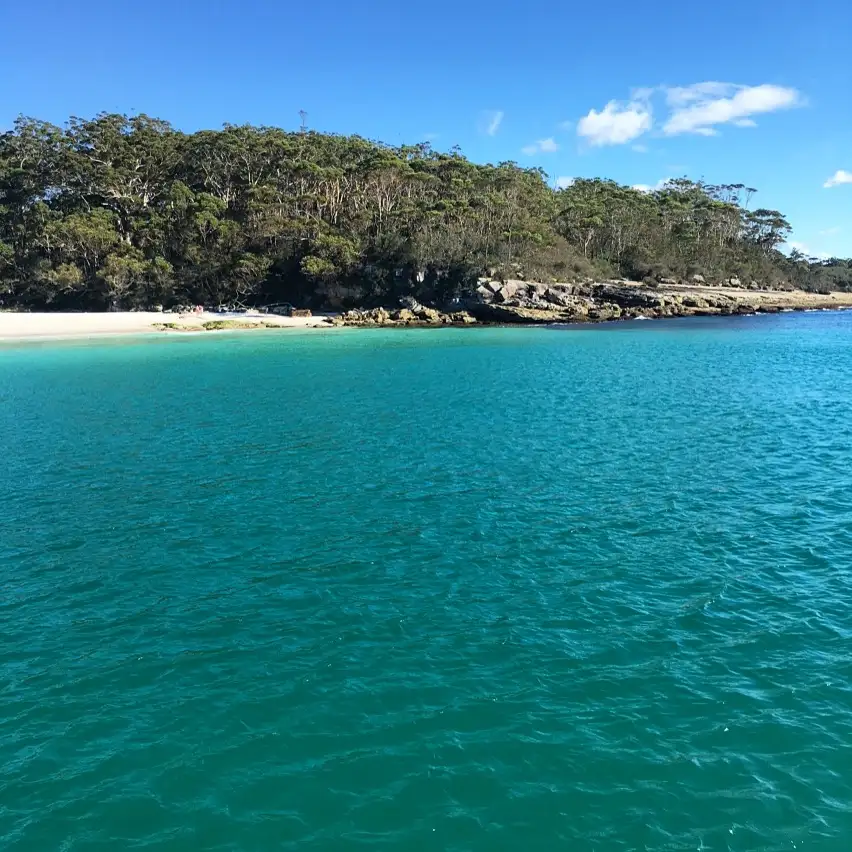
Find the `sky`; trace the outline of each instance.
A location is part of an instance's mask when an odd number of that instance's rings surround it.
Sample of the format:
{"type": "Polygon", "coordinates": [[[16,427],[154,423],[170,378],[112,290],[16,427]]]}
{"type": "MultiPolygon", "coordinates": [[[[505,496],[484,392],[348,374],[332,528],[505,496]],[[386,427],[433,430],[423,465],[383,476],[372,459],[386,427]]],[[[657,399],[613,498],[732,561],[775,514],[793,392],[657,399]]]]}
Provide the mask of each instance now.
{"type": "Polygon", "coordinates": [[[578,177],[607,177],[632,186],[653,187],[668,178],[685,176],[714,183],[742,183],[759,190],[750,204],[783,211],[794,228],[789,243],[812,255],[852,256],[852,64],[847,60],[852,8],[848,0],[743,0],[576,3],[552,0],[438,0],[409,4],[395,0],[289,0],[149,0],[145,3],[51,0],[0,3],[4,47],[0,56],[0,129],[8,129],[20,113],[61,124],[71,115],[90,117],[99,112],[146,112],[187,131],[243,122],[297,129],[304,109],[310,129],[363,136],[394,144],[427,141],[442,151],[456,145],[471,159],[542,167],[556,184],[578,177]]]}

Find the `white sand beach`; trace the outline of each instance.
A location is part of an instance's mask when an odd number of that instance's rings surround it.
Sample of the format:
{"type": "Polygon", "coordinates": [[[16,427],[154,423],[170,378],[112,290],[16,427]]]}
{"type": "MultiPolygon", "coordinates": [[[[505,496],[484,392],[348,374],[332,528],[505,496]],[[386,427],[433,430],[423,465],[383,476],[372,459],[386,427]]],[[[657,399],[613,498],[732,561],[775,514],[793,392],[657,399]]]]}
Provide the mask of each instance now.
{"type": "Polygon", "coordinates": [[[48,339],[53,338],[79,338],[150,333],[155,334],[167,334],[179,331],[204,331],[202,323],[219,321],[287,328],[332,327],[323,316],[307,317],[289,317],[251,312],[222,314],[212,312],[171,314],[156,312],[66,313],[38,313],[0,312],[0,340],[48,339]],[[162,324],[175,325],[176,329],[162,330],[162,324]]]}

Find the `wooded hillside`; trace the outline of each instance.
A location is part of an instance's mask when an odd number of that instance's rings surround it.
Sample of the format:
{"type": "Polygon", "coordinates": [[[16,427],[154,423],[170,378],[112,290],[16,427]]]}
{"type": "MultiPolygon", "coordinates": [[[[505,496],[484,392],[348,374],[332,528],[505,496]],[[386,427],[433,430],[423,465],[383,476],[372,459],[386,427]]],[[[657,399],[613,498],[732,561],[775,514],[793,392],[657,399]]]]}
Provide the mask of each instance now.
{"type": "Polygon", "coordinates": [[[97,309],[281,301],[317,308],[389,303],[406,294],[437,303],[468,292],[481,275],[561,281],[619,276],[640,279],[703,277],[709,284],[733,278],[767,287],[799,287],[812,290],[852,289],[852,261],[811,259],[778,251],[791,228],[781,213],[755,205],[755,190],[739,184],[712,186],[679,178],[654,192],[643,192],[605,180],[579,179],[566,189],[552,189],[543,171],[511,163],[476,165],[457,151],[442,154],[425,145],[392,147],[361,138],[240,125],[187,134],[154,117],[102,114],[91,120],[72,118],[64,128],[25,117],[0,138],[0,302],[2,306],[41,309],[97,309]]]}

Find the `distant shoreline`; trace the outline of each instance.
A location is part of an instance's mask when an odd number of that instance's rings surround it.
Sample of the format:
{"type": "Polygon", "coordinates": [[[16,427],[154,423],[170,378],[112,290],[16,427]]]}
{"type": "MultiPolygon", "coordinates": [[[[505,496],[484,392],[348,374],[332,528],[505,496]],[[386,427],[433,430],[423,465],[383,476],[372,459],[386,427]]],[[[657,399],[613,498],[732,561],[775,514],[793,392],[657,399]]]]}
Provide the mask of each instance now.
{"type": "Polygon", "coordinates": [[[703,288],[684,287],[660,289],[633,285],[607,289],[606,297],[628,303],[638,298],[656,300],[655,304],[621,309],[615,302],[602,302],[600,296],[587,301],[595,310],[581,314],[554,304],[526,303],[482,304],[452,313],[421,307],[418,311],[378,308],[326,316],[292,317],[261,313],[257,311],[220,313],[210,311],[173,313],[155,312],[28,312],[0,311],[0,342],[67,340],[145,335],[199,334],[280,329],[387,328],[486,327],[544,325],[596,325],[640,319],[670,319],[699,316],[708,317],[780,312],[852,309],[852,293],[813,294],[800,291],[755,291],[730,288],[703,288]]]}

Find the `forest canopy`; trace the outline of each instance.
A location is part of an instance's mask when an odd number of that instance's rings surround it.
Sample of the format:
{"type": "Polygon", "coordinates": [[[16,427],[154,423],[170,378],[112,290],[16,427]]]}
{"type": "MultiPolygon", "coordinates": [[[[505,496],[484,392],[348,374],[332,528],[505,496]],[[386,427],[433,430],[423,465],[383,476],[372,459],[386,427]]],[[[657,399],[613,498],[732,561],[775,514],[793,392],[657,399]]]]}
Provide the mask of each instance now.
{"type": "Polygon", "coordinates": [[[715,185],[678,178],[654,191],[642,191],[602,179],[578,179],[566,188],[552,188],[544,171],[511,163],[475,164],[456,150],[438,153],[427,144],[394,147],[358,137],[245,125],[185,134],[162,120],[143,115],[102,114],[92,119],[71,118],[64,127],[22,116],[0,139],[0,308],[124,310],[183,304],[253,304],[283,301],[315,308],[390,303],[407,294],[435,303],[466,295],[481,275],[547,281],[613,278],[700,280],[825,291],[852,289],[852,260],[822,260],[779,251],[791,229],[782,213],[754,205],[755,190],[741,184],[715,185]]]}

